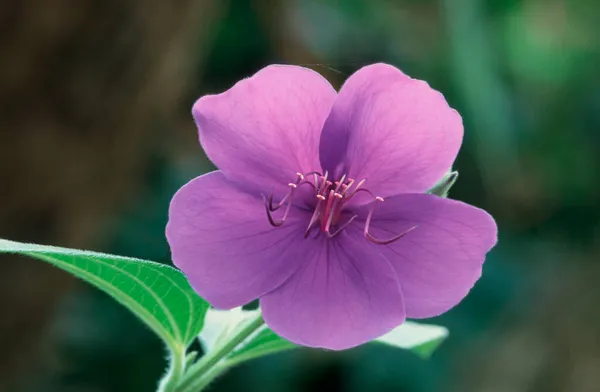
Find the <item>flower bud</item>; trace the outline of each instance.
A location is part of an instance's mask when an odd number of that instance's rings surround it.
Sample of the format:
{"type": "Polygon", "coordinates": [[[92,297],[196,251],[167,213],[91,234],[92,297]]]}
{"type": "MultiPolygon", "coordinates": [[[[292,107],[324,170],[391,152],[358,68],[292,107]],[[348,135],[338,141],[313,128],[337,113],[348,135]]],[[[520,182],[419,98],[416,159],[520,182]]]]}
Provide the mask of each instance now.
{"type": "Polygon", "coordinates": [[[428,193],[436,195],[442,197],[447,197],[450,190],[456,181],[458,177],[458,171],[451,171],[446,174],[435,186],[428,191],[428,193]]]}

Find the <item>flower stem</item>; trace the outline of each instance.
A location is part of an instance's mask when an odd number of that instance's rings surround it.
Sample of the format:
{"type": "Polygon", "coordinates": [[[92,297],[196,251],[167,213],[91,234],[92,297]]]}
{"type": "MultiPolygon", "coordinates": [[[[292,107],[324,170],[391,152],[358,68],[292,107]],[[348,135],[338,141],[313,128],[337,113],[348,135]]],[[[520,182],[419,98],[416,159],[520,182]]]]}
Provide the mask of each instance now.
{"type": "Polygon", "coordinates": [[[159,385],[158,392],[175,392],[180,380],[183,375],[185,367],[185,359],[184,355],[185,351],[182,347],[182,349],[173,349],[172,354],[170,360],[170,366],[167,374],[164,376],[159,385]]]}
{"type": "Polygon", "coordinates": [[[180,389],[176,392],[182,391],[188,392],[199,392],[203,390],[228,368],[226,365],[218,364],[209,369],[204,374],[192,379],[190,379],[189,384],[185,389],[180,389]]]}
{"type": "Polygon", "coordinates": [[[230,354],[242,342],[264,325],[264,321],[259,313],[255,318],[251,319],[230,337],[226,339],[217,347],[205,354],[206,355],[189,367],[179,384],[175,392],[199,392],[204,388],[228,367],[223,365],[221,361],[230,354]]]}

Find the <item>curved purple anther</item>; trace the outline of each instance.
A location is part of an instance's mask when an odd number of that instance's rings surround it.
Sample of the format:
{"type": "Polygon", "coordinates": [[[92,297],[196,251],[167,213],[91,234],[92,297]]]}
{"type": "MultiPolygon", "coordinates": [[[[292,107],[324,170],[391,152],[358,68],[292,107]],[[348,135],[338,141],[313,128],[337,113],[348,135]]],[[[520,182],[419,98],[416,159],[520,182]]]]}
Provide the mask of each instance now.
{"type": "Polygon", "coordinates": [[[340,188],[345,184],[346,175],[344,174],[340,180],[339,181],[335,181],[334,184],[337,184],[335,190],[336,193],[338,193],[340,188]]]}
{"type": "Polygon", "coordinates": [[[332,238],[336,236],[353,222],[358,216],[359,215],[354,215],[346,222],[342,225],[333,233],[329,233],[329,231],[326,231],[326,235],[330,238],[332,238]]]}
{"type": "Polygon", "coordinates": [[[269,222],[272,226],[277,227],[281,226],[286,220],[290,210],[293,203],[293,199],[295,191],[297,188],[296,184],[291,183],[287,185],[292,189],[289,194],[284,197],[277,207],[273,208],[272,204],[273,194],[271,194],[268,200],[265,197],[265,208],[267,213],[267,217],[269,222]],[[275,221],[272,215],[272,213],[281,207],[287,200],[286,208],[282,217],[280,221],[275,221]]]}
{"type": "Polygon", "coordinates": [[[365,192],[374,198],[377,198],[372,192],[367,189],[363,188],[359,188],[361,189],[357,189],[350,193],[346,198],[346,200],[350,200],[353,197],[360,192],[365,192]]]}
{"type": "Polygon", "coordinates": [[[328,187],[332,184],[328,180],[328,171],[325,171],[325,174],[321,177],[322,179],[322,183],[319,190],[319,193],[323,193],[326,189],[328,187]]]}
{"type": "Polygon", "coordinates": [[[406,235],[418,227],[417,225],[416,225],[401,233],[391,238],[383,240],[378,239],[369,233],[369,229],[372,217],[374,213],[377,202],[382,202],[385,200],[380,197],[375,197],[375,201],[373,202],[365,223],[364,234],[366,239],[371,242],[380,245],[386,245],[394,242],[398,240],[406,235]]]}
{"type": "Polygon", "coordinates": [[[317,175],[322,177],[323,176],[321,172],[315,171],[310,171],[312,172],[308,172],[303,174],[304,176],[317,175]]]}
{"type": "MultiPolygon", "coordinates": [[[[312,190],[315,190],[315,186],[311,182],[304,180],[300,182],[295,184],[291,183],[287,184],[293,189],[287,194],[274,206],[273,205],[273,197],[274,197],[273,193],[271,193],[268,199],[269,210],[272,212],[276,211],[282,207],[288,199],[293,191],[298,187],[302,186],[303,185],[308,185],[314,189],[312,190]]],[[[264,194],[263,197],[264,199],[264,194]]]]}
{"type": "Polygon", "coordinates": [[[275,227],[283,225],[289,215],[296,189],[302,185],[307,184],[312,187],[317,199],[313,212],[303,237],[308,238],[315,227],[319,227],[321,231],[329,238],[335,237],[356,219],[357,215],[353,216],[341,225],[337,224],[343,211],[345,203],[360,192],[365,192],[374,198],[364,226],[364,235],[367,241],[382,245],[389,244],[402,238],[418,226],[415,226],[389,239],[378,239],[369,232],[370,225],[377,202],[384,202],[383,198],[376,196],[367,189],[361,188],[367,179],[360,180],[356,184],[355,179],[348,177],[344,174],[338,181],[328,180],[329,174],[326,170],[323,176],[320,172],[296,173],[297,177],[296,181],[287,185],[292,189],[275,205],[273,201],[273,193],[267,198],[263,196],[268,219],[270,224],[275,227]],[[281,219],[276,220],[272,213],[285,206],[281,219]],[[306,178],[313,175],[314,183],[306,178]],[[336,232],[331,233],[332,227],[337,227],[336,232]]]}
{"type": "Polygon", "coordinates": [[[316,188],[314,184],[306,180],[302,182],[297,185],[300,186],[305,184],[308,185],[312,187],[315,192],[316,190],[316,188]]]}
{"type": "Polygon", "coordinates": [[[330,190],[329,194],[327,198],[327,202],[324,208],[322,221],[321,224],[321,230],[324,232],[328,232],[330,226],[333,218],[333,209],[332,207],[335,200],[334,195],[334,190],[330,190]]]}
{"type": "Polygon", "coordinates": [[[342,187],[342,194],[345,194],[351,188],[355,181],[354,179],[349,178],[347,183],[343,184],[342,187]]]}
{"type": "Polygon", "coordinates": [[[366,231],[365,234],[366,239],[371,242],[380,245],[386,245],[394,242],[398,240],[406,235],[418,227],[416,224],[415,226],[414,226],[399,234],[391,238],[384,240],[378,239],[366,231]]]}
{"type": "Polygon", "coordinates": [[[271,193],[268,199],[268,207],[271,212],[276,211],[282,206],[287,199],[288,195],[284,196],[280,202],[275,206],[273,206],[273,197],[274,197],[273,193],[271,193]]]}
{"type": "Polygon", "coordinates": [[[317,200],[318,198],[317,204],[315,207],[313,214],[309,222],[307,229],[305,233],[304,238],[308,238],[309,235],[318,219],[321,214],[322,204],[325,199],[325,197],[321,195],[317,195],[317,200]]]}
{"type": "Polygon", "coordinates": [[[275,227],[279,227],[284,224],[284,220],[279,221],[275,221],[272,215],[272,211],[270,210],[268,205],[265,202],[265,204],[267,215],[268,220],[271,225],[275,227]]]}
{"type": "Polygon", "coordinates": [[[315,188],[316,189],[318,190],[320,186],[319,183],[319,176],[315,173],[313,173],[313,177],[315,188]]]}
{"type": "MultiPolygon", "coordinates": [[[[366,179],[363,179],[356,184],[356,186],[353,191],[351,191],[349,195],[347,197],[348,199],[352,198],[355,194],[362,190],[361,186],[365,183],[366,179]]],[[[348,184],[348,188],[345,189],[344,193],[351,189],[351,188],[355,181],[354,179],[350,179],[348,184]]]]}

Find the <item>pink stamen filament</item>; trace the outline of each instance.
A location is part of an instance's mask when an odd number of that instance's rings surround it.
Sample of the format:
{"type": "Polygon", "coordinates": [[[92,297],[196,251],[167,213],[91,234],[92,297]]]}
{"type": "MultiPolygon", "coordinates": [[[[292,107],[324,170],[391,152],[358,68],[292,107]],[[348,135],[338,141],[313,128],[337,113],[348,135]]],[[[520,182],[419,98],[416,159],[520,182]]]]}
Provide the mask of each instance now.
{"type": "Polygon", "coordinates": [[[270,224],[275,227],[283,225],[288,216],[292,206],[296,189],[300,186],[306,184],[312,187],[316,198],[316,204],[304,236],[306,239],[320,221],[320,230],[329,238],[335,237],[351,224],[359,215],[354,215],[344,223],[338,225],[344,206],[350,199],[360,192],[366,192],[374,198],[365,222],[364,235],[367,241],[381,245],[385,245],[395,242],[418,227],[414,226],[403,232],[388,239],[378,239],[369,232],[371,222],[377,203],[384,202],[383,198],[373,195],[369,190],[362,187],[366,180],[361,180],[354,186],[355,180],[343,175],[339,181],[329,181],[327,170],[323,176],[320,172],[296,173],[297,178],[295,183],[289,183],[290,191],[277,204],[273,206],[273,193],[265,201],[265,207],[270,224]],[[278,221],[274,219],[272,213],[285,205],[285,209],[282,218],[278,221]],[[314,182],[306,181],[306,177],[312,175],[314,182]],[[331,229],[337,224],[337,228],[333,233],[331,229]]]}
{"type": "Polygon", "coordinates": [[[279,221],[275,221],[272,215],[273,210],[269,208],[272,200],[273,195],[271,195],[268,203],[265,199],[265,206],[267,214],[268,219],[271,225],[275,227],[281,226],[286,220],[293,203],[293,199],[295,191],[299,187],[295,184],[291,183],[287,185],[292,189],[289,194],[284,197],[277,208],[281,207],[282,203],[287,199],[289,200],[286,206],[283,216],[279,221]]]}
{"type": "Polygon", "coordinates": [[[329,193],[326,204],[321,226],[321,230],[324,232],[328,232],[329,227],[331,220],[333,216],[332,211],[332,205],[334,201],[334,197],[333,194],[335,193],[333,189],[329,193]]]}
{"type": "MultiPolygon", "coordinates": [[[[272,212],[276,211],[283,206],[293,192],[290,192],[284,196],[276,206],[273,206],[273,194],[272,192],[268,199],[269,205],[269,210],[272,212]]],[[[299,185],[307,184],[315,190],[315,185],[305,179],[305,175],[301,173],[296,173],[297,177],[295,184],[296,186],[301,186],[299,185]]],[[[290,183],[288,186],[292,187],[294,184],[290,183]]],[[[312,173],[307,173],[307,175],[314,174],[312,173]]]]}
{"type": "Polygon", "coordinates": [[[376,244],[383,245],[389,244],[398,240],[403,237],[410,232],[417,228],[417,226],[414,226],[401,233],[390,238],[385,240],[381,240],[376,238],[372,235],[369,232],[370,225],[373,214],[374,214],[375,208],[378,202],[382,202],[385,200],[380,197],[375,197],[375,201],[371,204],[371,208],[367,217],[364,229],[364,235],[367,240],[376,244]]]}
{"type": "Polygon", "coordinates": [[[359,215],[354,215],[346,222],[342,225],[333,233],[326,232],[327,236],[330,238],[332,238],[336,236],[352,223],[358,216],[359,215]]]}
{"type": "Polygon", "coordinates": [[[310,233],[318,219],[321,213],[320,210],[321,210],[321,206],[323,202],[325,199],[325,197],[321,195],[317,195],[317,204],[314,211],[304,236],[306,239],[310,234],[310,233]]]}

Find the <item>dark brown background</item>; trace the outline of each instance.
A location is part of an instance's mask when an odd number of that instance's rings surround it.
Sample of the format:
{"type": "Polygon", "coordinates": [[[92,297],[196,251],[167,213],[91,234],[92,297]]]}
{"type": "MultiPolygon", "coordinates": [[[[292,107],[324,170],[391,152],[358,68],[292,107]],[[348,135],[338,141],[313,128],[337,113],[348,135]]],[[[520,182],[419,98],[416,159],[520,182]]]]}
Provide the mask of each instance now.
{"type": "MultiPolygon", "coordinates": [[[[340,354],[305,351],[264,359],[235,370],[215,384],[214,390],[342,390],[550,392],[557,391],[589,392],[600,390],[599,245],[600,191],[598,179],[600,141],[599,10],[594,0],[327,1],[207,0],[193,1],[5,0],[0,3],[0,238],[88,248],[168,261],[168,251],[162,234],[170,195],[189,178],[211,169],[199,148],[189,109],[199,95],[222,90],[271,62],[303,64],[323,73],[336,87],[358,67],[378,60],[392,63],[441,90],[465,118],[467,139],[456,166],[462,174],[452,196],[490,210],[500,225],[500,244],[489,257],[483,278],[466,302],[434,322],[450,326],[453,337],[426,363],[409,354],[367,347],[340,354]]],[[[12,257],[0,258],[0,391],[151,391],[162,370],[164,351],[147,330],[111,300],[67,275],[40,262],[12,257]]]]}

